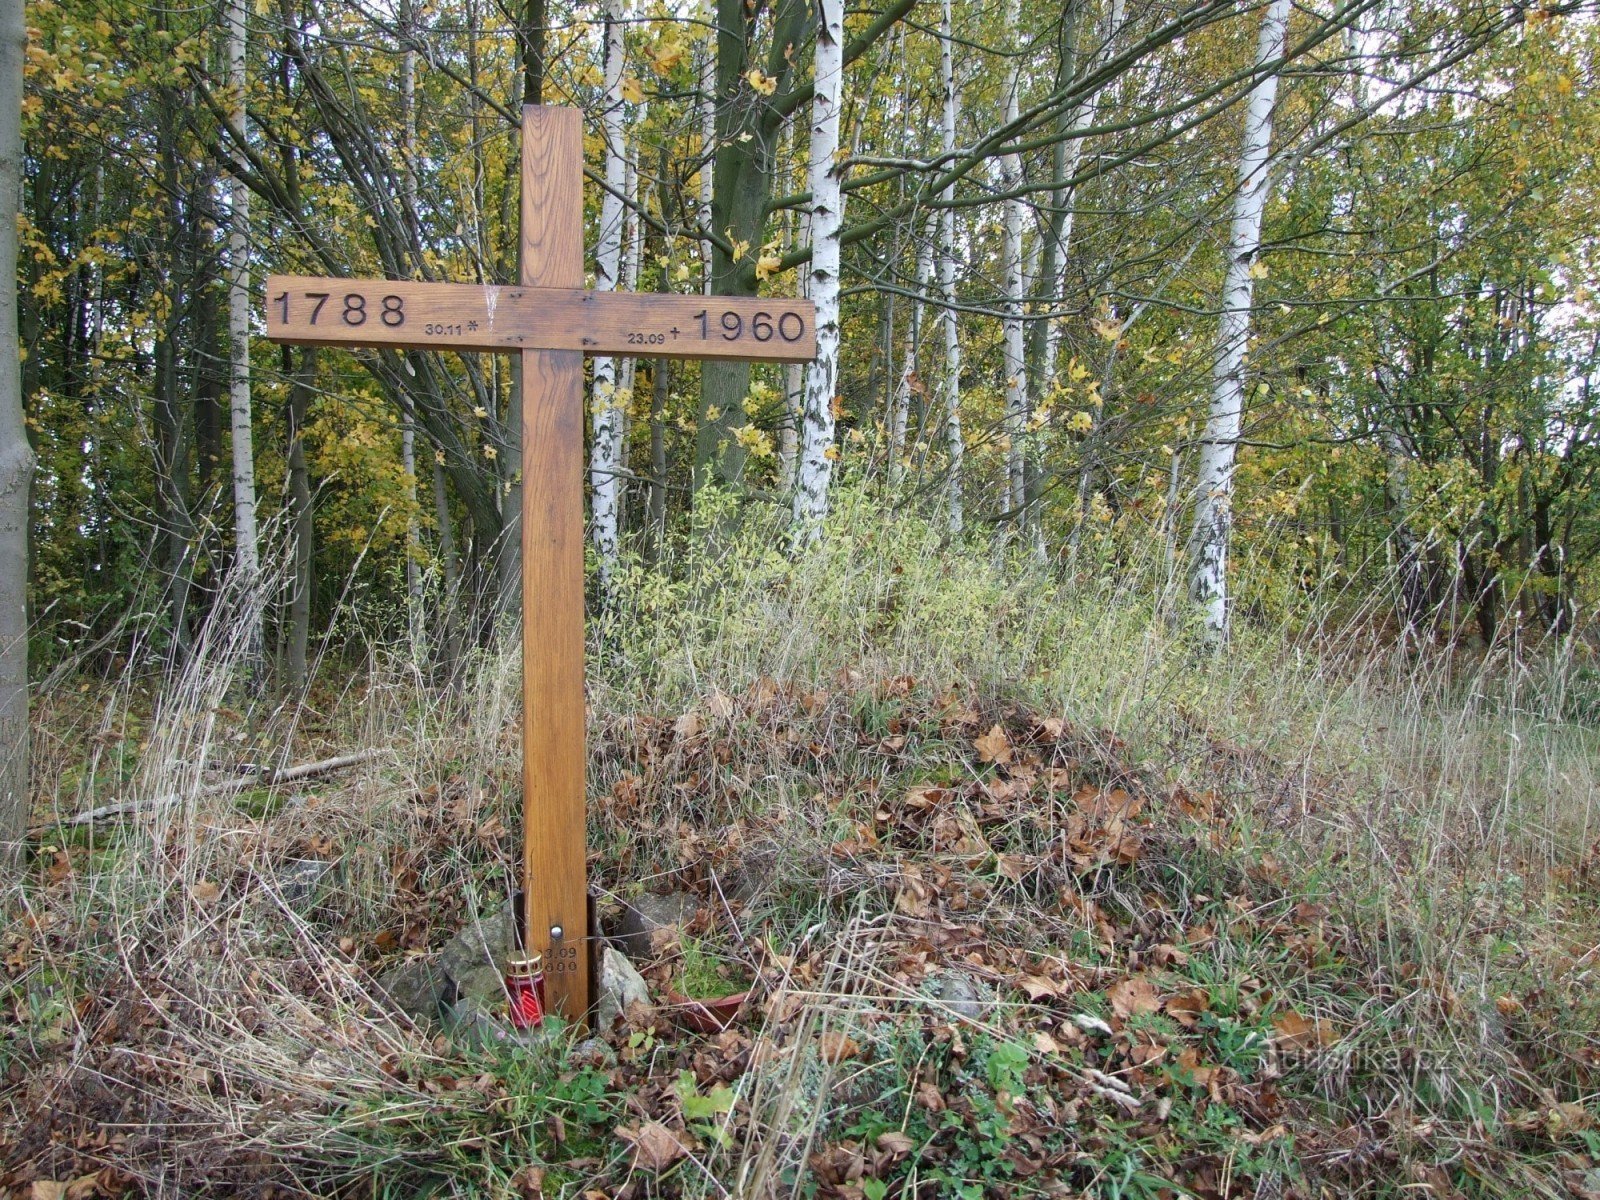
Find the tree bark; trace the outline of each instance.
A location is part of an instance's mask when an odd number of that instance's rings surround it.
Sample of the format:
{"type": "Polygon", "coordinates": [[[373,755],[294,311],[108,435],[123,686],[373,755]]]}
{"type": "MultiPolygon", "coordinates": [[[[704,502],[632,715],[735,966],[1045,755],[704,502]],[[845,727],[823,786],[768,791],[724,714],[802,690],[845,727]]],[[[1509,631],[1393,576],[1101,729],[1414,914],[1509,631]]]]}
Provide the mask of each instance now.
{"type": "MultiPolygon", "coordinates": [[[[1028,386],[1024,339],[1024,303],[1026,291],[1023,246],[1023,228],[1026,206],[1024,198],[1018,194],[1005,202],[1003,252],[1005,279],[1004,317],[1002,323],[1006,445],[1006,483],[999,510],[1010,513],[1013,531],[1020,533],[1026,527],[1026,475],[1024,450],[1028,417],[1028,386]]],[[[1006,126],[1018,120],[1021,72],[1017,33],[1019,0],[1006,0],[1002,44],[1009,58],[1004,87],[1006,126]]],[[[1001,191],[1008,193],[1019,192],[1023,184],[1021,154],[1009,153],[1001,156],[1001,191]]]]}
{"type": "MultiPolygon", "coordinates": [[[[619,557],[619,498],[622,466],[623,414],[618,361],[607,355],[592,358],[593,400],[593,432],[590,463],[591,509],[591,534],[597,558],[600,589],[607,606],[615,600],[615,578],[619,557]]],[[[605,178],[595,256],[596,271],[595,290],[608,293],[619,287],[626,230],[622,197],[626,188],[627,165],[624,144],[622,83],[624,59],[622,0],[605,0],[604,61],[605,96],[602,123],[605,146],[605,178]]]]}
{"type": "Polygon", "coordinates": [[[841,230],[843,226],[844,196],[842,186],[844,163],[839,153],[840,110],[843,67],[843,0],[817,0],[817,29],[809,175],[812,196],[810,296],[816,307],[817,355],[808,372],[797,479],[793,503],[794,538],[798,547],[817,541],[828,510],[828,491],[836,458],[834,405],[839,383],[841,230]]]}
{"type": "MultiPolygon", "coordinates": [[[[1262,218],[1270,186],[1270,145],[1278,72],[1264,74],[1249,93],[1227,257],[1210,410],[1200,446],[1197,493],[1190,545],[1190,594],[1201,608],[1208,637],[1222,643],[1229,635],[1227,572],[1231,525],[1233,480],[1245,398],[1244,376],[1253,292],[1252,266],[1259,248],[1262,218]]],[[[1256,58],[1258,67],[1283,58],[1290,0],[1271,0],[1261,27],[1256,58]]]]}
{"type": "Polygon", "coordinates": [[[0,866],[14,866],[19,860],[29,807],[28,636],[28,522],[34,456],[24,421],[17,299],[17,215],[22,176],[21,101],[26,36],[22,0],[0,0],[0,866]]]}
{"type": "MultiPolygon", "coordinates": [[[[941,295],[945,303],[942,316],[945,355],[944,374],[941,384],[948,458],[946,488],[948,530],[958,535],[964,528],[963,479],[964,444],[960,412],[960,392],[962,357],[956,311],[956,215],[953,206],[943,210],[943,224],[938,268],[941,295]]],[[[959,105],[954,68],[952,18],[952,0],[944,0],[940,30],[943,103],[942,151],[947,160],[954,156],[959,105]]],[[[940,197],[947,202],[954,198],[953,182],[940,197]]]]}
{"type": "Polygon", "coordinates": [[[302,695],[308,682],[308,655],[314,575],[314,528],[311,487],[303,437],[313,390],[318,356],[316,346],[301,347],[298,368],[291,370],[290,349],[285,347],[285,372],[291,374],[287,406],[288,444],[287,452],[290,541],[292,572],[289,602],[285,683],[294,696],[302,695]]]}
{"type": "Polygon", "coordinates": [[[898,489],[904,481],[907,453],[906,444],[914,395],[926,394],[918,370],[927,294],[931,282],[934,248],[938,235],[937,215],[930,217],[916,250],[915,282],[916,295],[910,306],[903,367],[895,384],[895,394],[890,416],[889,441],[889,480],[891,489],[898,489]]]}
{"type": "MultiPolygon", "coordinates": [[[[244,603],[242,618],[250,623],[247,644],[247,670],[258,670],[264,647],[257,523],[251,404],[250,351],[249,187],[235,174],[229,188],[229,387],[233,461],[232,466],[236,541],[234,567],[239,593],[244,603]]],[[[243,0],[228,0],[228,80],[230,96],[230,120],[241,145],[245,141],[247,116],[247,3],[243,0]]]]}

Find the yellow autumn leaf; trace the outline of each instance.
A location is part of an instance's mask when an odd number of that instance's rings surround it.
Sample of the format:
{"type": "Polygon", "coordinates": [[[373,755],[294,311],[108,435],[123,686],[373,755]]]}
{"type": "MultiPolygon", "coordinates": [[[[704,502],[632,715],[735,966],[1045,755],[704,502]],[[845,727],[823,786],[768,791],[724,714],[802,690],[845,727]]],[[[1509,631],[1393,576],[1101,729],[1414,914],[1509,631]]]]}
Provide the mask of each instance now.
{"type": "Polygon", "coordinates": [[[760,94],[769,96],[775,93],[777,85],[777,79],[766,75],[760,68],[752,68],[744,77],[753,89],[760,94]]]}
{"type": "Polygon", "coordinates": [[[635,104],[642,103],[644,99],[644,94],[639,80],[632,75],[624,76],[621,85],[621,91],[625,100],[635,104]]]}
{"type": "Polygon", "coordinates": [[[1269,274],[1269,269],[1267,265],[1264,261],[1258,259],[1252,263],[1249,269],[1249,274],[1251,278],[1256,279],[1266,278],[1269,274]]]}
{"type": "Polygon", "coordinates": [[[782,263],[780,256],[773,251],[764,251],[756,263],[756,276],[758,280],[763,280],[780,271],[782,263]]]}
{"type": "Polygon", "coordinates": [[[661,74],[666,74],[675,68],[683,61],[686,52],[683,44],[675,40],[666,40],[646,52],[654,69],[661,74]]]}

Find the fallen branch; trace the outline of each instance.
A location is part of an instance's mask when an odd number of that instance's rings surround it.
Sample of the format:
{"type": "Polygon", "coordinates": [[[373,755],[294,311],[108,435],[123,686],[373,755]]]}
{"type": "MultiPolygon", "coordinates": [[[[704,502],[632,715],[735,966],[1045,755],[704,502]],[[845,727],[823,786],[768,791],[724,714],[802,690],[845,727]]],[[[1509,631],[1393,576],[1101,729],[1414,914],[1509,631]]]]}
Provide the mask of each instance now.
{"type": "Polygon", "coordinates": [[[206,786],[190,793],[177,793],[143,799],[119,801],[77,814],[68,824],[76,826],[123,814],[157,810],[179,804],[186,800],[234,793],[256,786],[269,786],[322,775],[377,759],[386,752],[373,749],[275,770],[258,771],[242,777],[206,786]]]}

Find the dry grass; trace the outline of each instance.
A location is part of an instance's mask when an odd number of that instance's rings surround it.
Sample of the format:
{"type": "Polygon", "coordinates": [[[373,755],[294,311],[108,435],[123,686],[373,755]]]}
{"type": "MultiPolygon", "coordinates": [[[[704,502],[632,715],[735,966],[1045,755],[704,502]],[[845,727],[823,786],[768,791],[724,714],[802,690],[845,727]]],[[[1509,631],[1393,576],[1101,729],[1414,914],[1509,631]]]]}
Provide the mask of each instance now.
{"type": "Polygon", "coordinates": [[[608,898],[666,885],[695,889],[729,947],[760,980],[761,1012],[728,1044],[634,1031],[582,1138],[575,1092],[592,1072],[562,1051],[512,1062],[456,1050],[388,1010],[374,975],[504,901],[515,871],[516,659],[487,651],[464,663],[456,689],[435,689],[412,646],[372,647],[325,672],[305,707],[277,707],[239,687],[237,625],[222,608],[180,678],[154,681],[137,661],[106,683],[74,675],[40,698],[39,847],[6,929],[8,1162],[17,1183],[119,1171],[151,1196],[258,1190],[416,1194],[530,1194],[530,1166],[544,1162],[546,1194],[581,1194],[583,1183],[684,1195],[787,1195],[800,1179],[842,1195],[875,1172],[934,1196],[957,1190],[871,1131],[892,1111],[913,1128],[929,1062],[972,1085],[963,1129],[979,1130],[1022,1045],[1028,1086],[1077,1139],[1063,1171],[1089,1195],[1138,1195],[1181,1171],[1165,1144],[1188,1146],[1187,1187],[1220,1195],[1327,1187],[1371,1194],[1571,1194],[1600,1146],[1584,1139],[1600,1055],[1595,999],[1595,731],[1564,714],[1590,711],[1576,645],[1485,658],[1376,643],[1368,616],[1312,637],[1306,617],[1245,631],[1227,656],[1205,654],[1171,618],[1179,609],[1160,563],[1084,559],[1062,573],[952,547],[913,520],[844,512],[823,552],[797,567],[766,551],[767,530],[709,551],[696,539],[667,573],[638,573],[596,640],[590,691],[596,881],[608,898]],[[1158,1039],[1219,1055],[1229,1030],[1168,1029],[1164,1012],[1118,1031],[1126,1049],[1070,1040],[1073,1016],[1105,1014],[1108,987],[1147,972],[1171,993],[1198,986],[1263,1030],[1288,1009],[1338,1031],[1308,1062],[1270,1065],[1211,1101],[1150,1076],[1146,1116],[1124,1120],[1084,1071],[1158,1039]],[[1026,789],[998,807],[973,740],[997,722],[1047,770],[1144,797],[1138,856],[1087,870],[1044,861],[1072,822],[1072,796],[1026,789]],[[738,1104],[698,1123],[694,1151],[657,1181],[608,1130],[684,1108],[682,1070],[705,1092],[725,1080],[738,1104]],[[289,788],[206,796],[205,784],[270,754],[272,763],[364,747],[385,753],[348,774],[289,788]],[[111,799],[184,795],[187,799],[87,835],[55,820],[111,799]],[[925,982],[954,965],[981,981],[989,1002],[977,1022],[956,1021],[925,982]],[[906,816],[901,800],[918,785],[950,790],[954,827],[906,816]],[[314,896],[299,895],[291,864],[310,857],[338,864],[314,896]],[[815,1052],[824,1032],[855,1044],[849,1056],[815,1052]],[[1059,995],[1017,990],[1028,974],[1059,983],[1059,995]],[[552,1142],[550,1118],[571,1118],[571,1145],[552,1142]]]}

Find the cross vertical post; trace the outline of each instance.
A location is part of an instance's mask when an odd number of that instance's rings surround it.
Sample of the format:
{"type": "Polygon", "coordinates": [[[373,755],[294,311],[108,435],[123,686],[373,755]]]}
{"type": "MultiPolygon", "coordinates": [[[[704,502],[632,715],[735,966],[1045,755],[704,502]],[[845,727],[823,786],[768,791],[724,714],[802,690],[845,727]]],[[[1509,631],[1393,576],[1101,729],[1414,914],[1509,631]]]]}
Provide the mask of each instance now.
{"type": "MultiPolygon", "coordinates": [[[[582,351],[566,349],[524,349],[522,353],[521,531],[523,642],[523,851],[526,950],[543,954],[550,1007],[570,1021],[582,1020],[590,1005],[589,917],[586,872],[586,803],[583,455],[584,400],[582,351]]],[[[581,113],[569,107],[526,106],[523,110],[521,144],[520,284],[527,287],[573,289],[583,288],[583,155],[581,113]]]]}

